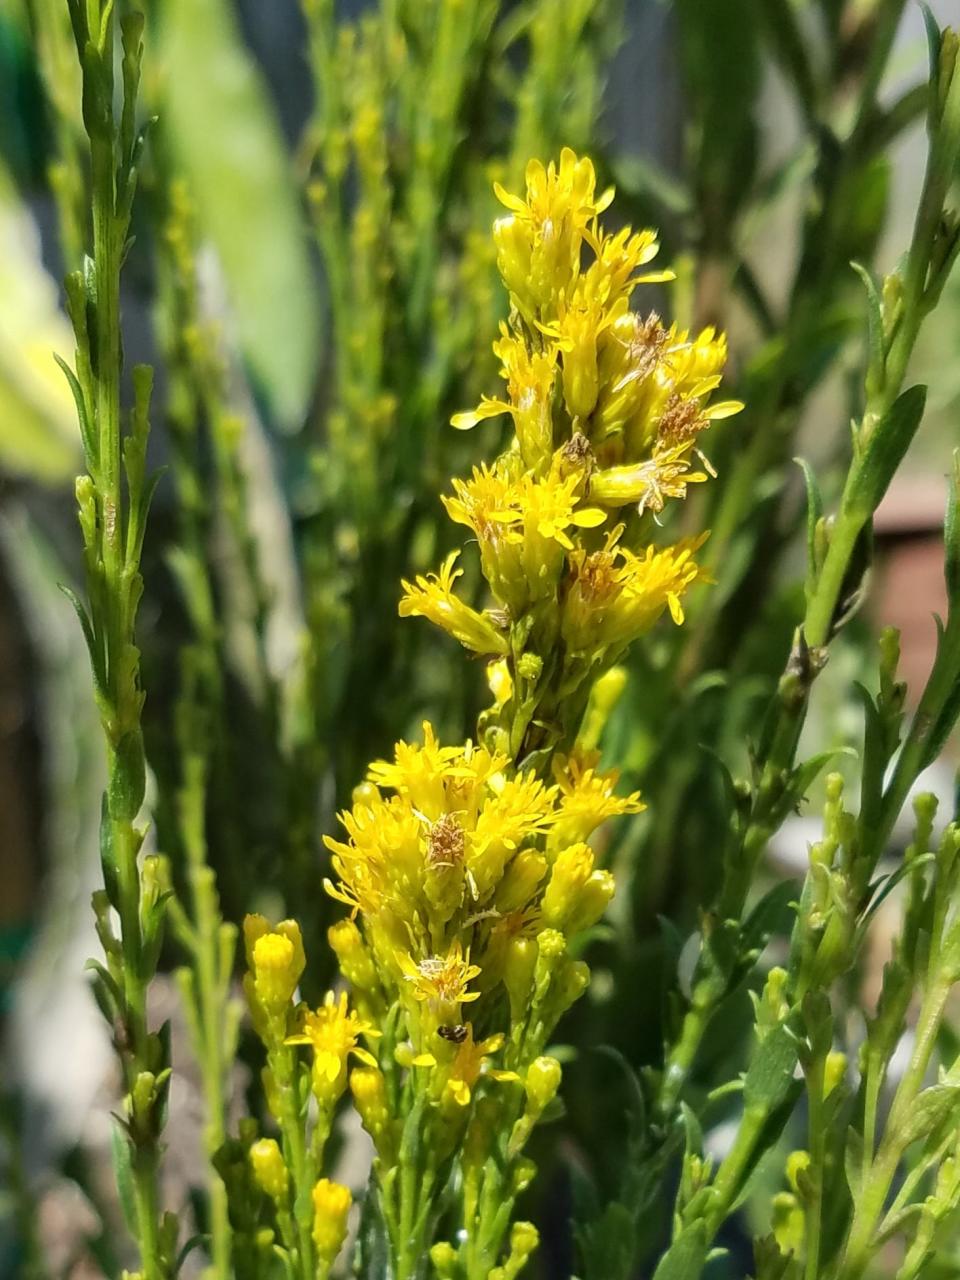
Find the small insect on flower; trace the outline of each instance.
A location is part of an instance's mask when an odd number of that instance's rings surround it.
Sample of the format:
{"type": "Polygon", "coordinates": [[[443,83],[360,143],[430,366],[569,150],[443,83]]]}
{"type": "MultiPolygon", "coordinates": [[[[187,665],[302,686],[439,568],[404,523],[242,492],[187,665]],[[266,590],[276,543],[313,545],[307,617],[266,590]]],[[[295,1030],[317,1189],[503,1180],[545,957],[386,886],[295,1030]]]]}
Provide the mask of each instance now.
{"type": "Polygon", "coordinates": [[[437,1034],[442,1038],[454,1044],[460,1045],[466,1040],[468,1033],[468,1029],[466,1025],[462,1024],[454,1025],[441,1025],[438,1029],[437,1034]]]}

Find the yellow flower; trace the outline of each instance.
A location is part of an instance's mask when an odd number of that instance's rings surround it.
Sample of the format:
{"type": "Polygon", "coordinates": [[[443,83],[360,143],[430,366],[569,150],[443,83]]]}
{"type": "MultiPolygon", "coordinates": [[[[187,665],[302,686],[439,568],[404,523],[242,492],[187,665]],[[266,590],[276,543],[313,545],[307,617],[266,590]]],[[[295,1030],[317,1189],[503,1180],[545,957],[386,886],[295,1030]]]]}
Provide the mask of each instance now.
{"type": "Polygon", "coordinates": [[[420,616],[428,619],[445,630],[466,647],[482,654],[505,654],[508,650],[507,639],[486,614],[480,613],[463,602],[454,594],[453,585],[463,571],[454,568],[459,552],[455,551],[445,560],[438,574],[418,575],[413,584],[405,580],[401,583],[404,593],[397,609],[401,617],[420,616]]]}
{"type": "Polygon", "coordinates": [[[494,238],[498,253],[498,267],[516,308],[530,321],[534,321],[560,296],[568,292],[579,272],[581,247],[587,227],[612,202],[613,189],[596,196],[596,176],[591,160],[577,157],[570,148],[562,149],[559,166],[552,162],[545,168],[539,160],[531,160],[526,169],[526,200],[506,192],[498,183],[494,187],[495,193],[511,214],[495,223],[494,238]]]}
{"type": "Polygon", "coordinates": [[[322,1005],[315,1011],[306,1011],[302,1032],[286,1037],[287,1045],[309,1045],[313,1050],[312,1085],[314,1094],[322,1104],[330,1106],[337,1101],[346,1085],[348,1059],[351,1054],[366,1065],[376,1066],[376,1059],[358,1043],[359,1036],[376,1037],[381,1034],[373,1025],[348,1009],[346,992],[341,992],[337,999],[332,992],[328,992],[322,1005]]]}
{"type": "Polygon", "coordinates": [[[561,848],[587,840],[597,827],[608,818],[643,811],[646,807],[637,791],[622,797],[614,794],[619,777],[619,770],[600,771],[597,767],[600,757],[599,751],[574,751],[569,757],[559,756],[553,762],[553,773],[560,792],[558,816],[550,832],[550,848],[561,848]]]}
{"type": "Polygon", "coordinates": [[[667,607],[678,626],[683,621],[682,596],[703,574],[692,557],[707,535],[685,540],[665,549],[647,548],[643,555],[637,555],[617,545],[624,526],[619,526],[608,538],[604,547],[597,552],[575,551],[570,556],[571,579],[564,603],[562,622],[564,638],[571,653],[585,657],[610,648],[617,652],[650,629],[667,607]]]}
{"type": "Polygon", "coordinates": [[[568,530],[595,527],[606,520],[606,513],[598,507],[579,506],[582,477],[577,471],[564,476],[557,465],[544,477],[511,474],[509,463],[491,468],[475,467],[470,480],[453,479],[455,496],[442,498],[450,518],[472,529],[478,537],[484,574],[497,597],[518,616],[534,601],[548,598],[554,593],[563,563],[563,551],[574,548],[568,530]]]}
{"type": "Polygon", "coordinates": [[[285,1199],[288,1187],[289,1177],[280,1149],[276,1141],[271,1138],[261,1138],[249,1148],[249,1158],[255,1179],[261,1190],[278,1204],[285,1199]]]}
{"type": "Polygon", "coordinates": [[[482,1076],[503,1083],[520,1080],[516,1072],[494,1069],[490,1063],[490,1056],[501,1049],[505,1038],[502,1034],[495,1034],[479,1042],[474,1041],[472,1024],[468,1023],[465,1030],[465,1036],[458,1046],[453,1060],[446,1074],[443,1087],[444,1096],[449,1098],[459,1107],[469,1106],[473,1090],[482,1076]]]}
{"type": "Polygon", "coordinates": [[[427,1005],[440,1024],[459,1022],[459,1005],[477,1000],[481,993],[468,991],[467,987],[481,972],[480,967],[470,963],[469,952],[465,953],[458,939],[445,956],[431,955],[417,962],[407,953],[398,953],[397,960],[404,977],[409,984],[409,990],[415,1000],[427,1005]]]}
{"type": "Polygon", "coordinates": [[[640,514],[649,509],[659,515],[668,498],[685,498],[688,484],[704,482],[708,478],[705,471],[691,470],[691,457],[692,441],[656,451],[653,457],[643,462],[610,468],[596,472],[591,478],[590,496],[602,506],[619,507],[635,503],[640,514]]]}
{"type": "Polygon", "coordinates": [[[536,471],[542,471],[548,466],[553,450],[553,392],[557,369],[557,347],[549,344],[544,351],[531,351],[523,339],[510,333],[505,324],[501,322],[501,337],[492,347],[501,362],[501,375],[508,381],[508,401],[484,396],[476,410],[455,414],[451,420],[452,426],[463,431],[483,420],[507,414],[512,415],[524,465],[536,471]]]}

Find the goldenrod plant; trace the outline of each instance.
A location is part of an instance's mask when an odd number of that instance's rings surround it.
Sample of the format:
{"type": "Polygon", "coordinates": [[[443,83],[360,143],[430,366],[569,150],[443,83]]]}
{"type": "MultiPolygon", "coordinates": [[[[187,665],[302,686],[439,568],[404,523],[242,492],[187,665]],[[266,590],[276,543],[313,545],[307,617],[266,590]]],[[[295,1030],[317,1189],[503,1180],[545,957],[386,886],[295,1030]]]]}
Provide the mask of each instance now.
{"type": "Polygon", "coordinates": [[[681,624],[683,595],[697,582],[696,539],[660,549],[650,540],[654,514],[700,479],[698,433],[742,406],[711,397],[721,379],[726,345],[710,329],[695,337],[628,309],[634,289],[670,273],[643,271],[657,250],[652,232],[606,232],[599,221],[614,192],[598,192],[593,164],[565,148],[558,161],[528,163],[525,198],[496,189],[508,213],[495,224],[498,266],[512,306],[495,348],[507,383],[507,400],[488,400],[452,420],[460,428],[506,413],[515,427],[506,450],[443,499],[449,515],[475,533],[491,603],[481,611],[456,596],[454,552],[439,572],[405,584],[400,613],[428,617],[487,662],[494,706],[481,717],[477,740],[443,747],[427,722],[419,744],[398,743],[393,760],[374,763],[341,820],[346,838],[325,840],[334,857],[326,891],[350,910],[328,933],[357,1012],[331,992],[315,1012],[294,1002],[305,961],[299,927],[289,920],[272,932],[262,916],[247,917],[248,998],[267,1056],[264,1090],[283,1137],[283,1151],[258,1141],[249,1152],[296,1274],[311,1275],[332,1261],[317,1251],[331,1190],[313,1192],[336,1104],[348,1085],[377,1152],[359,1266],[406,1279],[426,1274],[427,1258],[442,1277],[516,1276],[537,1244],[532,1223],[511,1223],[515,1201],[536,1172],[524,1149],[536,1124],[554,1108],[562,1066],[547,1050],[557,1022],[589,984],[589,968],[577,955],[578,939],[601,918],[615,890],[612,874],[600,866],[588,841],[604,820],[641,809],[639,795],[617,795],[617,770],[605,770],[580,732],[591,692],[607,682],[594,713],[601,716],[618,659],[667,611],[681,624]],[[307,1088],[317,1107],[309,1136],[305,1127],[307,1088]],[[309,1046],[308,1061],[297,1060],[298,1044],[309,1046]]]}
{"type": "MultiPolygon", "coordinates": [[[[84,1248],[103,1274],[167,1280],[193,1269],[217,1280],[514,1280],[519,1274],[609,1280],[944,1278],[960,1273],[960,1062],[951,1011],[959,969],[957,824],[921,787],[923,770],[949,753],[960,701],[956,462],[944,528],[947,603],[932,671],[921,690],[902,684],[897,633],[854,620],[869,589],[873,518],[927,411],[913,363],[931,328],[955,324],[948,280],[960,243],[952,197],[960,160],[958,37],[926,15],[930,77],[894,96],[888,88],[903,0],[678,2],[670,11],[684,124],[672,174],[626,156],[599,123],[605,72],[625,18],[613,0],[383,0],[356,16],[331,0],[303,0],[304,52],[314,95],[289,158],[227,0],[163,0],[142,19],[125,2],[22,5],[47,94],[46,160],[76,348],[59,354],[86,468],[76,485],[82,548],[73,600],[88,648],[106,760],[91,980],[118,1066],[111,1152],[117,1194],[84,1248]],[[922,120],[928,156],[904,257],[880,271],[891,143],[922,120]],[[773,67],[796,109],[797,151],[771,169],[759,144],[763,73],[773,67]],[[798,236],[784,288],[752,248],[764,213],[795,193],[798,236]],[[842,366],[845,386],[815,411],[842,424],[810,464],[792,465],[804,412],[842,366]],[[140,291],[152,300],[158,380],[123,356],[139,339],[119,313],[140,291]],[[814,824],[791,877],[766,856],[799,810],[814,824]],[[168,465],[151,522],[147,443],[168,465]],[[202,1110],[193,1159],[183,1133],[202,1110]]],[[[0,1203],[0,1260],[9,1220],[23,1244],[13,1274],[51,1275],[30,1166],[30,1126],[4,1088],[0,1154],[12,1194],[0,1203]]],[[[40,567],[55,554],[25,556],[0,520],[0,559],[40,567]]],[[[63,1163],[93,1197],[104,1181],[71,1155],[63,1163]]]]}

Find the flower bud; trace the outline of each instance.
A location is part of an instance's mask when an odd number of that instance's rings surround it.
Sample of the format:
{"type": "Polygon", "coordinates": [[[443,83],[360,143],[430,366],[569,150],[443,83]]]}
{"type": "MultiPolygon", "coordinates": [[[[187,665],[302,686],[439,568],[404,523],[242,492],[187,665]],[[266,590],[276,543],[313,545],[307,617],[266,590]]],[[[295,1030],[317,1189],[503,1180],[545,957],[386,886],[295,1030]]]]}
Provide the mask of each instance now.
{"type": "Polygon", "coordinates": [[[340,970],[344,977],[357,991],[366,992],[377,986],[377,976],[375,966],[358,927],[354,921],[348,918],[343,918],[330,927],[327,934],[330,945],[336,956],[340,970]]]}
{"type": "Polygon", "coordinates": [[[538,1117],[554,1098],[559,1088],[562,1076],[561,1064],[554,1058],[549,1056],[540,1056],[531,1063],[527,1071],[524,1084],[528,1111],[538,1117]]]}
{"type": "Polygon", "coordinates": [[[830,1051],[827,1055],[824,1068],[823,1097],[829,1097],[836,1087],[842,1083],[846,1076],[847,1059],[844,1053],[837,1051],[830,1051]]]}
{"type": "Polygon", "coordinates": [[[271,932],[260,937],[254,945],[253,964],[255,994],[268,1013],[278,1013],[287,1007],[291,1001],[303,969],[298,960],[295,946],[291,939],[277,932],[271,932]]]}
{"type": "Polygon", "coordinates": [[[439,1280],[452,1280],[456,1273],[457,1252],[449,1242],[439,1242],[430,1249],[430,1258],[439,1280]]]}
{"type": "Polygon", "coordinates": [[[604,914],[615,893],[615,881],[612,874],[605,870],[596,870],[590,876],[582,890],[567,923],[567,931],[571,936],[591,927],[599,921],[604,914]]]}
{"type": "Polygon", "coordinates": [[[543,855],[528,849],[517,854],[509,865],[496,891],[495,904],[498,911],[502,914],[508,914],[527,905],[535,893],[547,870],[547,863],[543,855]]]}
{"type": "Polygon", "coordinates": [[[555,928],[563,929],[576,910],[579,898],[593,871],[594,854],[588,845],[580,843],[563,850],[557,855],[542,903],[542,915],[545,923],[555,928]]]}
{"type": "Polygon", "coordinates": [[[313,1238],[320,1262],[330,1266],[338,1255],[347,1234],[347,1218],[352,1202],[352,1195],[347,1187],[322,1177],[314,1186],[312,1194],[314,1211],[313,1238]]]}
{"type": "Polygon", "coordinates": [[[535,653],[526,652],[522,655],[518,663],[518,675],[524,679],[535,683],[540,677],[543,667],[543,660],[535,653]]]}
{"type": "Polygon", "coordinates": [[[510,1257],[508,1261],[508,1267],[515,1262],[518,1271],[539,1245],[539,1234],[535,1226],[529,1222],[520,1221],[513,1225],[510,1236],[510,1257]]]}
{"type": "Polygon", "coordinates": [[[386,1092],[385,1078],[379,1068],[367,1067],[357,1067],[350,1073],[349,1082],[355,1106],[363,1126],[373,1140],[379,1156],[388,1163],[392,1163],[393,1156],[391,1138],[390,1116],[386,1092]]]}
{"type": "Polygon", "coordinates": [[[255,1180],[262,1191],[279,1205],[287,1194],[289,1176],[279,1146],[273,1138],[261,1138],[249,1148],[249,1158],[255,1180]]]}
{"type": "Polygon", "coordinates": [[[512,1022],[519,1022],[528,1006],[539,952],[538,941],[525,937],[515,937],[509,943],[505,960],[503,975],[503,983],[508,995],[512,1022]]]}
{"type": "Polygon", "coordinates": [[[269,924],[264,916],[258,913],[250,913],[245,916],[243,923],[243,931],[246,962],[248,969],[253,970],[254,966],[254,948],[257,941],[271,930],[269,924]]]}

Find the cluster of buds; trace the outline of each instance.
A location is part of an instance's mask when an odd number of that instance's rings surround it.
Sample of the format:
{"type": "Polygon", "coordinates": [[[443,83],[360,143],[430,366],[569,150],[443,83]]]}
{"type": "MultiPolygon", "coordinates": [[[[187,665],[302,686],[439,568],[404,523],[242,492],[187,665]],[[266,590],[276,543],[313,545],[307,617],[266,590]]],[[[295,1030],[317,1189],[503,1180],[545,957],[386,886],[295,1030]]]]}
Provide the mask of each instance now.
{"type": "Polygon", "coordinates": [[[346,993],[330,993],[316,1010],[297,999],[298,986],[307,962],[298,923],[288,919],[272,928],[262,915],[248,915],[243,924],[248,969],[244,984],[253,1024],[266,1050],[267,1063],[263,1076],[266,1101],[280,1132],[281,1142],[271,1137],[251,1138],[245,1150],[253,1186],[259,1191],[261,1216],[272,1225],[261,1228],[269,1237],[269,1243],[285,1258],[290,1274],[315,1276],[325,1280],[343,1245],[352,1198],[348,1188],[319,1175],[336,1108],[347,1087],[350,1059],[360,1060],[365,1069],[376,1068],[376,1059],[361,1040],[374,1044],[380,1033],[366,1018],[349,1009],[346,993]],[[309,1049],[308,1056],[297,1052],[301,1045],[309,1049]]]}
{"type": "Polygon", "coordinates": [[[697,442],[711,422],[739,411],[739,401],[712,401],[726,358],[726,340],[711,328],[693,335],[629,307],[635,286],[670,279],[670,271],[643,271],[658,251],[653,231],[605,233],[598,220],[614,193],[597,194],[593,164],[565,149],[558,165],[530,161],[525,200],[496,188],[509,214],[494,225],[498,265],[512,308],[494,349],[507,385],[506,398],[483,398],[477,409],[454,416],[453,425],[466,430],[484,419],[509,415],[515,439],[492,465],[476,467],[469,479],[456,479],[444,502],[450,518],[472,530],[493,604],[483,612],[456,595],[456,555],[434,573],[406,583],[400,613],[428,617],[472,650],[499,661],[497,708],[485,725],[491,744],[524,756],[571,741],[592,682],[667,610],[677,624],[683,620],[682,597],[702,575],[694,557],[702,536],[659,548],[650,541],[651,527],[668,501],[685,497],[689,485],[706,480],[711,469],[697,442]]]}

